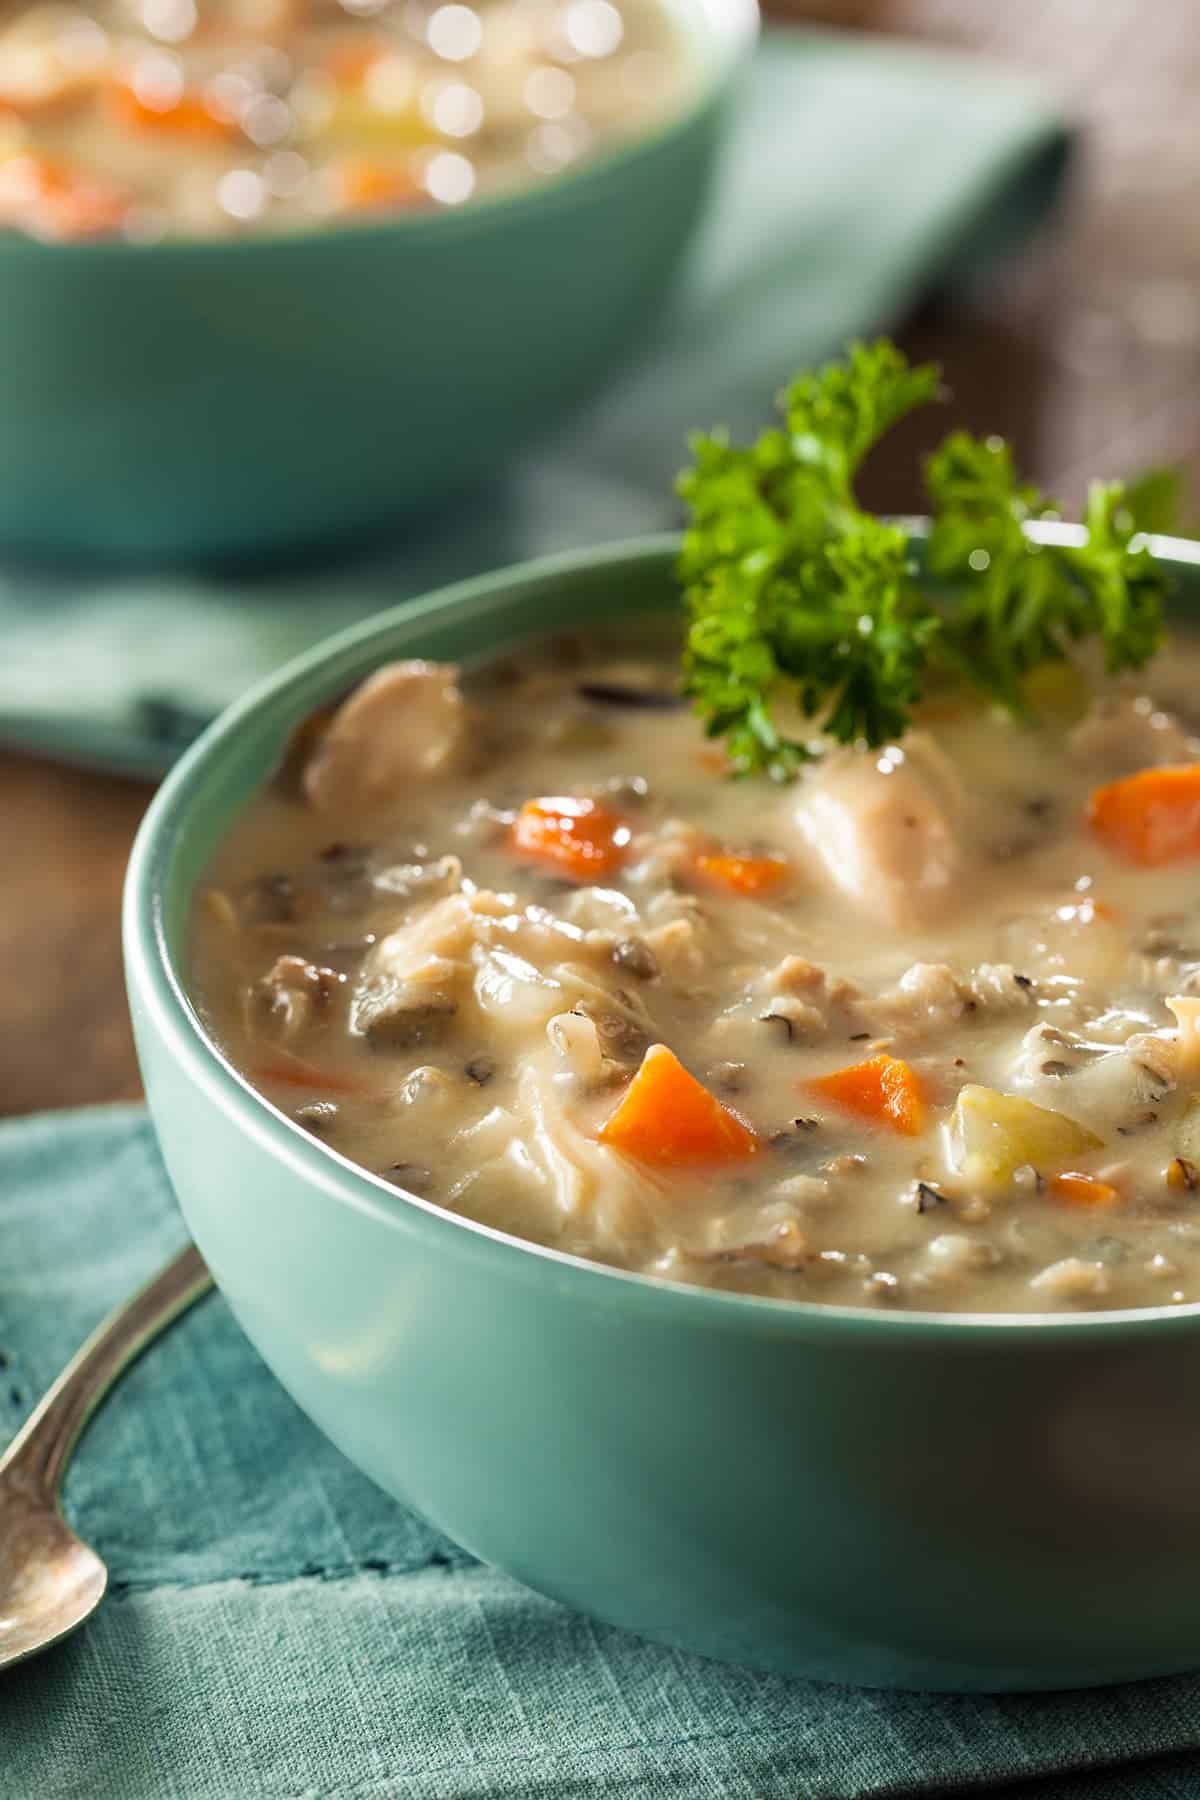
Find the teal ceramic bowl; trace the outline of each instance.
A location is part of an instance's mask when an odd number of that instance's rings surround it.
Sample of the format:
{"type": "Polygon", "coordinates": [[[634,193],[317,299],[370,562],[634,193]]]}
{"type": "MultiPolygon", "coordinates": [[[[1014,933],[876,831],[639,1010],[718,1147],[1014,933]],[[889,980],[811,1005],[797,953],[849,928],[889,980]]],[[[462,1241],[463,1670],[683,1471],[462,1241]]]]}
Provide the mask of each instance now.
{"type": "Polygon", "coordinates": [[[384,535],[408,515],[500,469],[518,446],[561,418],[615,366],[660,302],[701,213],[731,91],[756,36],[756,0],[676,0],[697,67],[692,100],[661,125],[570,175],[456,211],[415,215],[371,225],[222,243],[46,245],[0,235],[0,551],[52,558],[227,560],[267,557],[384,535]]]}
{"type": "MultiPolygon", "coordinates": [[[[355,628],[289,666],[225,715],[183,760],[153,802],[131,859],[125,949],[134,1022],[151,1110],[187,1222],[243,1328],[286,1388],[352,1462],[475,1554],[568,1605],[672,1645],[806,1676],[877,1685],[969,1690],[1055,1688],[1149,1676],[1200,1665],[1200,1307],[1049,1317],[914,1315],[782,1302],[668,1285],[527,1245],[399,1193],[322,1145],[251,1089],[213,1047],[187,997],[185,947],[190,895],[218,840],[276,763],[292,725],[392,655],[474,658],[541,631],[674,604],[671,540],[659,540],[540,563],[463,585],[355,628]]],[[[1199,547],[1160,541],[1159,548],[1200,596],[1199,547]]]]}

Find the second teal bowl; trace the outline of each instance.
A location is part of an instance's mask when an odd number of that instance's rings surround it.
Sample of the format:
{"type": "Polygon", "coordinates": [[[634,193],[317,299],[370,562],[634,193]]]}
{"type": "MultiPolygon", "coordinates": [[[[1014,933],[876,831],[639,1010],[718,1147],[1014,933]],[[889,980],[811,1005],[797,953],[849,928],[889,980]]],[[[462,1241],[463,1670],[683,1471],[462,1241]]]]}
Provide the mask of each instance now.
{"type": "MultiPolygon", "coordinates": [[[[808,1676],[887,1686],[1000,1689],[1078,1686],[1176,1671],[1200,1664],[1200,1413],[1200,1306],[1089,1316],[920,1316],[775,1301],[669,1285],[530,1246],[401,1194],[322,1145],[253,1090],[218,1053],[187,997],[186,940],[190,900],[218,841],[273,768],[295,723],[390,656],[476,658],[540,632],[675,604],[672,543],[662,540],[510,570],[380,617],[302,658],[231,710],[186,757],[152,802],[130,864],[126,910],[127,971],[137,1039],[153,1119],[189,1226],[242,1326],[292,1396],[355,1464],[474,1553],[571,1606],[673,1645],[808,1676]]],[[[1196,597],[1196,546],[1159,545],[1196,597]]]]}
{"type": "Polygon", "coordinates": [[[46,245],[0,235],[0,550],[42,557],[211,561],[267,557],[382,535],[408,516],[502,468],[513,450],[566,415],[612,369],[661,301],[702,210],[731,92],[756,36],[756,0],[684,0],[679,9],[697,64],[695,97],[675,116],[574,174],[454,212],[409,216],[378,224],[224,243],[46,245]]]}

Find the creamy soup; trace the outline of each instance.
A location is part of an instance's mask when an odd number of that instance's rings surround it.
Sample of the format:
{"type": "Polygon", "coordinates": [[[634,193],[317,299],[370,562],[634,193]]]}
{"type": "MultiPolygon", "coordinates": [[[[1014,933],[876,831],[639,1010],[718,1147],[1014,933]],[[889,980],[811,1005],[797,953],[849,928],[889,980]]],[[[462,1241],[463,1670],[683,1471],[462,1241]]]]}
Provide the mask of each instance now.
{"type": "Polygon", "coordinates": [[[662,1278],[792,1299],[923,1310],[1046,1311],[1200,1300],[1200,997],[1200,748],[1183,714],[1198,688],[1200,645],[1182,638],[1137,685],[1082,698],[1066,679],[1055,726],[1022,727],[955,693],[927,702],[903,744],[871,752],[832,748],[790,785],[733,780],[677,694],[675,653],[609,640],[530,650],[463,681],[451,667],[391,664],[298,734],[282,771],[224,842],[195,904],[191,983],[204,1019],[227,1056],[275,1104],[329,1146],[401,1189],[528,1240],[662,1278]]]}
{"type": "Polygon", "coordinates": [[[86,7],[54,2],[5,7],[0,0],[0,227],[54,240],[123,236],[144,241],[172,235],[228,235],[462,204],[474,196],[555,176],[676,107],[691,76],[681,33],[657,0],[479,0],[479,4],[423,4],[416,0],[98,0],[86,7]]]}

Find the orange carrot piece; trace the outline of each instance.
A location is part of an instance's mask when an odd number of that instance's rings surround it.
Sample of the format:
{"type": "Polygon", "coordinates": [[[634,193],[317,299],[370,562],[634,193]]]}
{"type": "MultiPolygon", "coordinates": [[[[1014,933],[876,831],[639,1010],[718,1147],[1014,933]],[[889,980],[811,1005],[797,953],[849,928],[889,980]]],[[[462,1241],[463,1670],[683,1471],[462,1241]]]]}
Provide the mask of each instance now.
{"type": "Polygon", "coordinates": [[[281,1060],[257,1067],[252,1073],[255,1084],[274,1083],[293,1087],[345,1094],[362,1094],[367,1091],[362,1083],[350,1077],[309,1064],[298,1058],[291,1058],[287,1061],[281,1060]]]}
{"type": "Polygon", "coordinates": [[[47,240],[64,242],[112,235],[120,230],[128,206],[117,190],[59,160],[41,154],[23,152],[0,161],[0,227],[9,226],[47,240]]]}
{"type": "Polygon", "coordinates": [[[1094,1176],[1084,1173],[1069,1171],[1055,1177],[1048,1183],[1051,1194],[1066,1204],[1080,1208],[1108,1208],[1119,1202],[1121,1197],[1118,1189],[1094,1176]]]}
{"type": "Polygon", "coordinates": [[[830,1101],[845,1111],[885,1126],[903,1135],[918,1135],[924,1127],[926,1115],[926,1093],[921,1079],[908,1063],[882,1053],[862,1062],[806,1082],[803,1086],[815,1097],[830,1101]]]}
{"type": "Polygon", "coordinates": [[[392,209],[425,203],[427,197],[408,170],[364,157],[348,157],[339,162],[335,171],[338,193],[343,208],[348,211],[392,209]]]}
{"type": "Polygon", "coordinates": [[[715,886],[722,887],[736,894],[749,897],[759,897],[776,889],[786,882],[791,872],[791,866],[785,858],[774,855],[757,856],[715,851],[698,853],[692,864],[698,876],[715,886]]]}
{"type": "Polygon", "coordinates": [[[573,797],[542,797],[526,802],[512,825],[510,847],[520,855],[547,864],[556,872],[582,883],[610,875],[625,861],[632,834],[629,826],[620,816],[593,799],[573,797]]]}
{"type": "Polygon", "coordinates": [[[1089,821],[1108,847],[1137,865],[1149,867],[1200,857],[1200,763],[1149,768],[1093,791],[1089,805],[1089,821]]]}
{"type": "Polygon", "coordinates": [[[238,126],[231,121],[218,118],[197,95],[185,93],[171,105],[161,108],[147,105],[126,81],[115,81],[108,87],[110,108],[121,127],[149,130],[175,136],[223,141],[238,136],[238,126]]]}
{"type": "Polygon", "coordinates": [[[760,1148],[757,1136],[684,1068],[669,1048],[658,1043],[646,1050],[641,1065],[618,1105],[598,1132],[601,1143],[646,1163],[661,1167],[684,1167],[746,1159],[760,1148]]]}

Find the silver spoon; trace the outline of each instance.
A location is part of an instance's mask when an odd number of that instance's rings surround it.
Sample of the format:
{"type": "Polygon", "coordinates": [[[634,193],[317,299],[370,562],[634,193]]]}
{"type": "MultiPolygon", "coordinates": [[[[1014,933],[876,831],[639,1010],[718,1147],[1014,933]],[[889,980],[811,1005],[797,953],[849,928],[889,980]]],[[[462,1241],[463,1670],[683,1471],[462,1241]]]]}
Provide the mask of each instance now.
{"type": "Polygon", "coordinates": [[[67,1637],[91,1614],[104,1594],[108,1576],[103,1560],[68,1528],[58,1508],[58,1491],[74,1446],[93,1412],[122,1372],[162,1331],[211,1286],[211,1277],[197,1249],[189,1244],[142,1289],[108,1316],[78,1350],[0,1459],[0,1670],[67,1637]]]}

